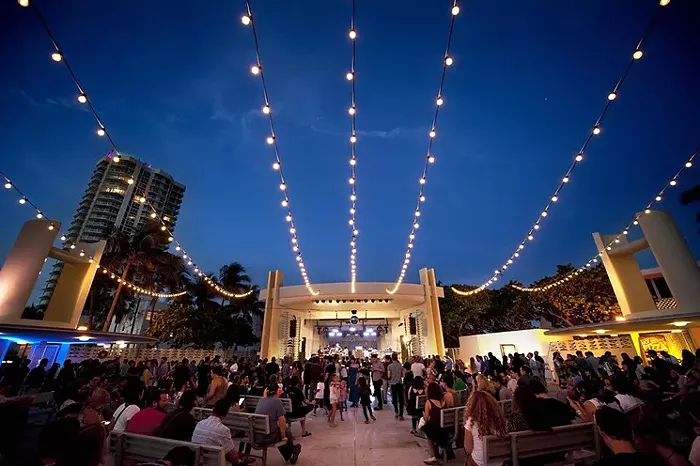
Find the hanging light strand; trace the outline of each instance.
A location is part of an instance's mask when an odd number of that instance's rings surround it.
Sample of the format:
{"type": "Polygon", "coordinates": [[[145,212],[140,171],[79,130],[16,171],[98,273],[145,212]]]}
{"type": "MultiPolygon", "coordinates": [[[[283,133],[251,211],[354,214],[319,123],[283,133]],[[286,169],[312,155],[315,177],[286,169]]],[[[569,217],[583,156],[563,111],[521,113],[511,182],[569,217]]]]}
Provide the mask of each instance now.
{"type": "Polygon", "coordinates": [[[440,107],[444,104],[444,96],[443,94],[447,68],[453,65],[454,59],[450,54],[450,49],[454,28],[455,20],[460,11],[457,0],[452,1],[450,25],[447,38],[447,42],[443,59],[441,76],[435,103],[436,103],[431,126],[428,136],[428,150],[424,160],[424,164],[422,174],[419,180],[419,189],[415,208],[413,212],[411,227],[409,233],[407,246],[398,278],[392,289],[385,289],[388,294],[395,294],[398,290],[405,277],[413,250],[416,233],[420,225],[419,221],[422,211],[422,205],[426,199],[424,195],[425,185],[427,178],[429,166],[435,162],[435,157],[432,151],[433,142],[437,134],[437,126],[440,107]]]}
{"type": "Polygon", "coordinates": [[[175,244],[175,251],[181,255],[184,264],[190,267],[194,276],[200,277],[210,288],[216,292],[229,298],[243,298],[252,294],[254,290],[251,289],[243,293],[237,293],[226,289],[215,280],[209,277],[197,264],[193,257],[187,254],[186,250],[182,244],[177,240],[172,232],[168,217],[159,215],[157,211],[153,205],[146,201],[142,203],[151,211],[150,218],[160,223],[161,227],[161,231],[168,235],[168,241],[175,244]]]}
{"type": "Polygon", "coordinates": [[[628,63],[623,73],[607,96],[604,107],[592,127],[588,132],[583,144],[575,155],[568,168],[558,183],[553,193],[549,198],[525,236],[508,258],[500,267],[496,269],[488,280],[472,290],[464,291],[452,288],[455,293],[464,296],[474,295],[484,290],[498,280],[520,257],[528,242],[533,241],[537,232],[541,228],[553,207],[558,202],[562,191],[569,183],[575,170],[583,160],[590,142],[603,131],[601,126],[612,104],[617,98],[623,83],[631,71],[635,63],[644,56],[643,46],[659,16],[660,9],[669,3],[663,0],[655,10],[645,28],[642,36],[635,46],[628,63]]]}
{"type": "Polygon", "coordinates": [[[35,14],[53,45],[54,51],[51,55],[53,61],[63,63],[75,85],[78,93],[77,98],[78,102],[87,106],[87,107],[93,115],[98,125],[96,132],[99,136],[106,138],[114,151],[115,155],[111,160],[116,163],[119,162],[119,151],[97,110],[95,109],[84,88],[78,79],[65,55],[63,50],[59,45],[50,27],[35,2],[30,2],[29,7],[35,14]]]}
{"type": "Polygon", "coordinates": [[[306,287],[311,295],[317,295],[320,293],[312,288],[303,258],[295,221],[292,214],[291,203],[287,183],[283,173],[283,166],[279,151],[268,90],[264,76],[264,70],[261,57],[258,37],[255,25],[255,21],[252,11],[250,1],[245,0],[247,13],[241,17],[242,24],[251,28],[255,48],[256,62],[250,70],[253,75],[260,78],[263,95],[264,103],[262,110],[263,114],[267,116],[269,124],[270,134],[267,138],[266,143],[272,147],[274,155],[273,169],[279,174],[279,187],[282,192],[282,199],[281,203],[287,214],[285,218],[289,226],[289,232],[293,251],[303,279],[306,287]]]}
{"type": "Polygon", "coordinates": [[[357,33],[355,27],[355,0],[352,0],[352,9],[350,29],[348,35],[351,42],[351,71],[346,77],[351,77],[350,81],[351,91],[351,105],[348,111],[351,120],[350,143],[350,148],[351,156],[349,161],[351,174],[350,180],[350,204],[351,202],[349,225],[351,233],[350,250],[350,262],[351,292],[355,293],[356,276],[357,266],[357,237],[359,231],[356,219],[357,204],[356,185],[356,165],[357,161],[356,154],[356,144],[357,140],[356,123],[356,88],[355,83],[356,41],[357,33]]]}
{"type": "MultiPolygon", "coordinates": [[[[120,161],[120,153],[115,142],[107,130],[106,126],[88,97],[86,92],[69,63],[46,20],[34,2],[28,5],[35,13],[53,45],[54,51],[51,55],[52,60],[56,62],[63,62],[78,91],[77,99],[79,103],[87,105],[98,124],[97,135],[106,137],[113,150],[110,159],[112,162],[117,163],[120,161]]],[[[219,285],[214,281],[207,277],[206,282],[212,289],[221,294],[230,298],[238,298],[245,297],[251,294],[254,290],[250,290],[242,294],[227,290],[219,285]]],[[[160,220],[162,227],[168,228],[163,219],[158,216],[156,211],[153,206],[148,206],[152,211],[151,215],[155,214],[160,220]]],[[[176,243],[179,251],[185,249],[179,242],[175,241],[174,235],[168,230],[169,238],[173,238],[176,243]]],[[[199,268],[194,263],[190,264],[190,260],[185,263],[192,265],[195,271],[195,275],[202,276],[199,272],[199,268]]],[[[133,177],[127,180],[128,185],[132,185],[135,181],[133,177]]],[[[146,199],[142,197],[138,201],[143,204],[146,203],[146,199]]],[[[68,236],[63,235],[66,239],[65,244],[73,245],[70,243],[66,243],[68,236]]],[[[39,213],[39,209],[34,206],[39,213]]]]}
{"type": "MultiPolygon", "coordinates": [[[[188,292],[184,291],[169,293],[164,293],[142,287],[133,282],[122,280],[118,273],[101,264],[96,264],[97,269],[101,269],[103,274],[107,274],[113,279],[119,283],[123,282],[125,286],[141,294],[161,298],[172,298],[182,296],[188,292]]],[[[4,172],[0,172],[4,182],[4,190],[13,190],[20,195],[20,204],[31,206],[37,213],[36,217],[47,222],[49,231],[54,231],[58,223],[57,221],[49,219],[37,205],[28,198],[4,172]]],[[[77,249],[77,244],[72,241],[64,233],[60,236],[64,249],[74,250],[77,249]]],[[[82,258],[87,257],[88,263],[94,263],[94,258],[81,250],[78,256],[82,258]]]]}
{"type": "Polygon", "coordinates": [[[632,220],[626,225],[622,231],[609,241],[601,251],[590,259],[582,266],[564,277],[545,285],[530,287],[522,287],[515,285],[510,286],[521,291],[532,292],[542,292],[561,285],[572,279],[584,271],[596,265],[600,257],[607,251],[611,251],[615,244],[619,244],[622,238],[628,235],[630,230],[639,224],[639,219],[643,216],[651,213],[653,207],[664,199],[666,191],[676,186],[680,177],[684,172],[692,167],[695,159],[700,151],[699,147],[683,164],[679,170],[673,175],[650,201],[646,205],[642,211],[635,214],[632,220]]]}

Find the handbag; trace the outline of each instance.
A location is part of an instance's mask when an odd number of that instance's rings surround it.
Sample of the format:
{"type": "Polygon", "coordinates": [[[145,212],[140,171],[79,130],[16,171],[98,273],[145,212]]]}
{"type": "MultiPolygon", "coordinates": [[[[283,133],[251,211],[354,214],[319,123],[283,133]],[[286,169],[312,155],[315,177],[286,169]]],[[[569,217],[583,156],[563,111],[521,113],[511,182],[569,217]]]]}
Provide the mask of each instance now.
{"type": "Polygon", "coordinates": [[[421,416],[420,420],[419,420],[417,428],[420,430],[421,430],[426,423],[426,422],[425,418],[421,416]]]}

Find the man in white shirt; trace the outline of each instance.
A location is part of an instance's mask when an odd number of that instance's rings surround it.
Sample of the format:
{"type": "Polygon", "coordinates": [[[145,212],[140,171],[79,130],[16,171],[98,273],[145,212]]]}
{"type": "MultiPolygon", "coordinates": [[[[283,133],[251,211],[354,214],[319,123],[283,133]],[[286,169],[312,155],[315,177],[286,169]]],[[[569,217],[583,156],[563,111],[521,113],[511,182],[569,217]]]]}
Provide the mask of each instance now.
{"type": "Polygon", "coordinates": [[[421,361],[419,357],[415,357],[413,364],[411,366],[411,373],[412,371],[414,377],[418,377],[425,378],[426,374],[426,370],[425,366],[421,361]]]}
{"type": "Polygon", "coordinates": [[[237,361],[234,357],[233,362],[229,368],[229,372],[232,373],[237,373],[238,371],[239,366],[237,361]]]}
{"type": "Polygon", "coordinates": [[[231,436],[231,430],[223,424],[222,420],[229,412],[231,405],[230,401],[226,397],[215,402],[211,416],[199,422],[195,427],[192,437],[192,443],[207,445],[220,446],[224,449],[226,460],[235,465],[249,464],[255,462],[255,459],[250,457],[239,458],[231,436]]]}

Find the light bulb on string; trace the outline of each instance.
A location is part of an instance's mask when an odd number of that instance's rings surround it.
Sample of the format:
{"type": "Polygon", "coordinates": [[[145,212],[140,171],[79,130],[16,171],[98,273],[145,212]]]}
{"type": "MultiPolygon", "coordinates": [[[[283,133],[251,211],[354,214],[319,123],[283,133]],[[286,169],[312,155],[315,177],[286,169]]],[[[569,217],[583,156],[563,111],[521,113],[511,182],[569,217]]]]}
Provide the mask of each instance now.
{"type": "Polygon", "coordinates": [[[346,80],[351,81],[352,81],[354,77],[354,73],[352,72],[348,72],[346,75],[346,80]]]}
{"type": "Polygon", "coordinates": [[[13,187],[12,182],[8,180],[4,185],[5,188],[7,189],[11,189],[13,187]]]}
{"type": "Polygon", "coordinates": [[[634,51],[633,56],[634,59],[637,60],[641,59],[643,55],[643,51],[638,49],[634,51]]]}
{"type": "Polygon", "coordinates": [[[611,101],[615,100],[617,96],[615,92],[611,92],[607,97],[609,101],[611,101]]]}
{"type": "MultiPolygon", "coordinates": [[[[356,144],[357,139],[356,135],[352,134],[350,138],[350,143],[354,144],[355,142],[356,144]]],[[[351,165],[355,165],[353,164],[355,163],[351,162],[351,165]]],[[[352,159],[353,160],[354,162],[354,159],[352,159]]]]}
{"type": "Polygon", "coordinates": [[[243,15],[242,17],[241,15],[241,23],[246,26],[250,25],[251,21],[251,17],[247,15],[243,15]]]}
{"type": "Polygon", "coordinates": [[[269,115],[271,111],[271,109],[269,105],[265,105],[264,107],[263,105],[262,111],[264,114],[269,115]]]}
{"type": "MultiPolygon", "coordinates": [[[[98,136],[105,136],[106,132],[104,128],[102,127],[100,128],[98,128],[96,132],[98,136]]],[[[117,160],[116,160],[117,162],[119,161],[117,160]]]]}
{"type": "Polygon", "coordinates": [[[257,75],[260,73],[261,69],[262,68],[258,65],[254,65],[252,66],[251,66],[250,70],[253,75],[257,75]]]}
{"type": "Polygon", "coordinates": [[[114,155],[112,158],[112,162],[117,163],[121,162],[120,161],[120,157],[118,155],[114,155]]]}
{"type": "Polygon", "coordinates": [[[454,61],[453,58],[452,58],[448,56],[448,57],[445,58],[445,62],[446,66],[450,66],[452,65],[454,61]]]}
{"type": "Polygon", "coordinates": [[[444,101],[442,97],[438,97],[436,101],[436,104],[439,106],[443,105],[444,101]]]}
{"type": "Polygon", "coordinates": [[[18,201],[20,205],[24,205],[27,201],[26,198],[22,197],[18,200],[18,201]]]}
{"type": "Polygon", "coordinates": [[[583,155],[580,153],[578,153],[575,158],[576,162],[581,162],[583,159],[583,155]]]}
{"type": "Polygon", "coordinates": [[[435,162],[435,157],[432,155],[428,155],[428,162],[432,164],[433,163],[435,162]]]}
{"type": "Polygon", "coordinates": [[[593,129],[593,131],[592,131],[594,135],[599,135],[601,131],[600,127],[596,125],[593,129]]]}
{"type": "Polygon", "coordinates": [[[87,96],[84,94],[79,94],[77,98],[78,102],[82,104],[88,103],[87,102],[87,96]]]}
{"type": "Polygon", "coordinates": [[[279,170],[280,168],[280,164],[279,162],[275,162],[272,164],[272,168],[275,170],[279,170]]]}
{"type": "Polygon", "coordinates": [[[350,39],[354,39],[353,40],[357,37],[357,34],[355,30],[350,30],[348,34],[350,39]]]}
{"type": "Polygon", "coordinates": [[[348,109],[348,113],[351,115],[355,115],[356,113],[356,108],[354,105],[348,109]]]}
{"type": "Polygon", "coordinates": [[[687,168],[691,168],[693,164],[691,163],[693,162],[690,161],[686,162],[685,167],[687,168]]]}
{"type": "Polygon", "coordinates": [[[63,56],[61,52],[57,51],[53,51],[55,52],[51,53],[51,59],[56,62],[60,62],[63,60],[63,56]]]}
{"type": "Polygon", "coordinates": [[[127,178],[127,184],[129,185],[133,185],[135,181],[133,178],[129,178],[128,180],[127,178]]]}
{"type": "Polygon", "coordinates": [[[436,136],[436,132],[434,129],[429,132],[429,137],[431,138],[435,138],[436,136]]]}
{"type": "Polygon", "coordinates": [[[269,136],[266,138],[266,142],[269,146],[270,145],[274,144],[274,138],[273,136],[269,136]]]}
{"type": "Polygon", "coordinates": [[[562,180],[563,183],[568,183],[570,181],[569,177],[564,177],[562,180]]]}
{"type": "Polygon", "coordinates": [[[39,210],[36,215],[37,220],[38,219],[42,219],[43,217],[43,215],[39,210]]]}
{"type": "Polygon", "coordinates": [[[456,5],[452,8],[451,12],[453,16],[455,16],[459,14],[460,10],[459,6],[456,5]]]}

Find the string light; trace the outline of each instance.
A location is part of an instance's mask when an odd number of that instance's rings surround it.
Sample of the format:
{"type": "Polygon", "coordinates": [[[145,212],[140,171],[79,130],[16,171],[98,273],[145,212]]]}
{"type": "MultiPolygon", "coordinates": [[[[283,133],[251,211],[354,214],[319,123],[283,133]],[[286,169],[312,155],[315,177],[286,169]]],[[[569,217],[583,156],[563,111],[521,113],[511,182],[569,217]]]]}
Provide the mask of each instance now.
{"type": "MultiPolygon", "coordinates": [[[[622,85],[628,76],[635,63],[642,57],[640,56],[635,57],[635,53],[633,52],[623,73],[607,96],[604,106],[593,126],[593,130],[589,131],[582,146],[569,166],[563,177],[539,215],[517,247],[504,264],[509,260],[519,258],[515,254],[524,248],[525,243],[535,230],[539,230],[545,218],[547,218],[550,210],[558,199],[563,188],[571,181],[571,177],[578,164],[583,161],[585,153],[594,135],[599,135],[601,125],[612,103],[617,98],[622,85]]],[[[495,282],[498,274],[493,274],[491,277],[479,286],[471,290],[463,291],[452,287],[453,291],[462,296],[470,296],[479,293],[495,282]]],[[[635,52],[640,51],[650,32],[653,25],[657,20],[660,8],[656,8],[640,39],[634,48],[635,52]]]]}
{"type": "MultiPolygon", "coordinates": [[[[251,72],[260,78],[263,96],[263,108],[270,107],[270,99],[264,75],[258,37],[256,29],[256,25],[249,0],[246,0],[246,13],[241,19],[243,25],[250,26],[254,41],[256,60],[256,64],[251,68],[251,72]]],[[[288,207],[290,203],[288,190],[282,167],[272,113],[264,113],[268,120],[270,131],[270,135],[267,139],[267,143],[272,147],[274,154],[274,161],[279,167],[276,171],[279,177],[279,187],[283,194],[283,205],[287,211],[287,215],[292,216],[292,214],[288,207]]],[[[299,243],[296,226],[293,219],[289,222],[290,226],[289,230],[293,246],[293,251],[299,265],[300,272],[305,283],[306,287],[310,294],[315,295],[320,294],[311,287],[311,282],[308,276],[299,243]]]]}
{"type": "MultiPolygon", "coordinates": [[[[440,108],[444,102],[443,98],[445,78],[447,69],[452,63],[450,56],[450,49],[456,16],[459,12],[459,7],[457,4],[457,0],[453,0],[449,29],[445,51],[442,60],[442,71],[437,94],[437,99],[429,134],[427,156],[424,157],[424,163],[422,175],[419,179],[419,188],[416,202],[416,206],[413,210],[412,219],[412,227],[409,233],[409,238],[405,253],[409,255],[414,246],[415,234],[420,225],[416,220],[420,214],[422,205],[425,201],[424,191],[428,172],[428,168],[435,160],[433,155],[432,146],[436,136],[436,130],[440,108]]],[[[390,294],[395,294],[403,281],[410,261],[409,256],[405,256],[397,280],[392,288],[387,288],[386,292],[390,294]]]]}
{"type": "Polygon", "coordinates": [[[350,168],[350,198],[351,206],[349,210],[350,214],[350,218],[348,222],[351,231],[350,250],[350,276],[351,292],[355,294],[356,288],[357,265],[356,262],[357,253],[356,242],[358,233],[356,215],[357,209],[356,178],[356,166],[357,162],[356,151],[357,134],[356,127],[356,88],[355,84],[356,42],[354,39],[357,37],[355,26],[355,0],[352,0],[351,9],[350,29],[348,33],[351,44],[351,68],[346,77],[350,84],[350,96],[351,104],[348,111],[350,118],[350,158],[349,162],[350,168]]]}
{"type": "Polygon", "coordinates": [[[116,145],[109,134],[106,130],[102,120],[87,95],[84,88],[78,79],[56,39],[44,17],[36,4],[27,0],[18,0],[19,4],[32,10],[41,24],[53,46],[54,50],[50,56],[53,61],[64,65],[74,83],[75,87],[77,88],[78,100],[81,104],[86,104],[96,121],[98,127],[97,134],[100,136],[105,136],[112,148],[114,155],[111,159],[113,163],[118,163],[120,153],[116,145]]]}
{"type": "MultiPolygon", "coordinates": [[[[120,161],[119,151],[115,143],[108,132],[102,120],[94,107],[92,106],[91,101],[62,52],[56,40],[45,19],[36,6],[32,3],[32,8],[52,43],[55,50],[54,54],[60,55],[61,60],[54,60],[63,62],[78,91],[78,101],[81,103],[86,103],[98,124],[97,134],[106,137],[113,149],[109,157],[114,164],[120,161]]],[[[252,289],[242,294],[229,291],[225,289],[212,280],[207,277],[205,280],[209,286],[219,293],[230,298],[240,298],[248,296],[254,291],[252,289]]],[[[162,225],[161,230],[167,233],[168,242],[177,242],[176,251],[184,251],[180,243],[176,241],[174,236],[165,223],[169,220],[167,217],[160,219],[162,225]]],[[[168,294],[158,293],[154,291],[146,290],[132,283],[133,288],[143,290],[143,294],[148,294],[152,296],[167,297],[180,296],[186,292],[168,294]]],[[[157,214],[152,205],[146,203],[146,198],[142,196],[135,199],[138,203],[144,204],[152,210],[151,218],[157,218],[157,214]]],[[[69,239],[63,234],[60,239],[71,249],[75,249],[75,244],[66,243],[69,239]]],[[[134,181],[131,177],[127,180],[128,185],[133,185],[134,181]]],[[[30,203],[39,213],[40,211],[23,196],[26,202],[30,203]]],[[[183,254],[183,259],[187,258],[187,254],[183,254]]],[[[51,224],[49,229],[54,229],[53,224],[51,224]]],[[[200,271],[199,276],[203,276],[200,271]]]]}
{"type": "MultiPolygon", "coordinates": [[[[631,222],[628,223],[621,232],[614,237],[594,256],[590,259],[582,266],[576,269],[565,276],[545,285],[530,287],[523,287],[516,285],[510,285],[514,288],[526,292],[542,292],[561,285],[574,278],[582,272],[595,266],[598,262],[598,258],[603,256],[604,251],[611,251],[614,244],[619,244],[621,239],[629,233],[630,228],[638,225],[641,214],[636,214],[631,222]]],[[[651,213],[653,206],[662,200],[664,194],[669,188],[677,185],[677,181],[684,171],[689,168],[686,164],[691,164],[700,151],[700,148],[696,150],[676,173],[651,200],[645,207],[643,211],[645,215],[651,213]]]]}

